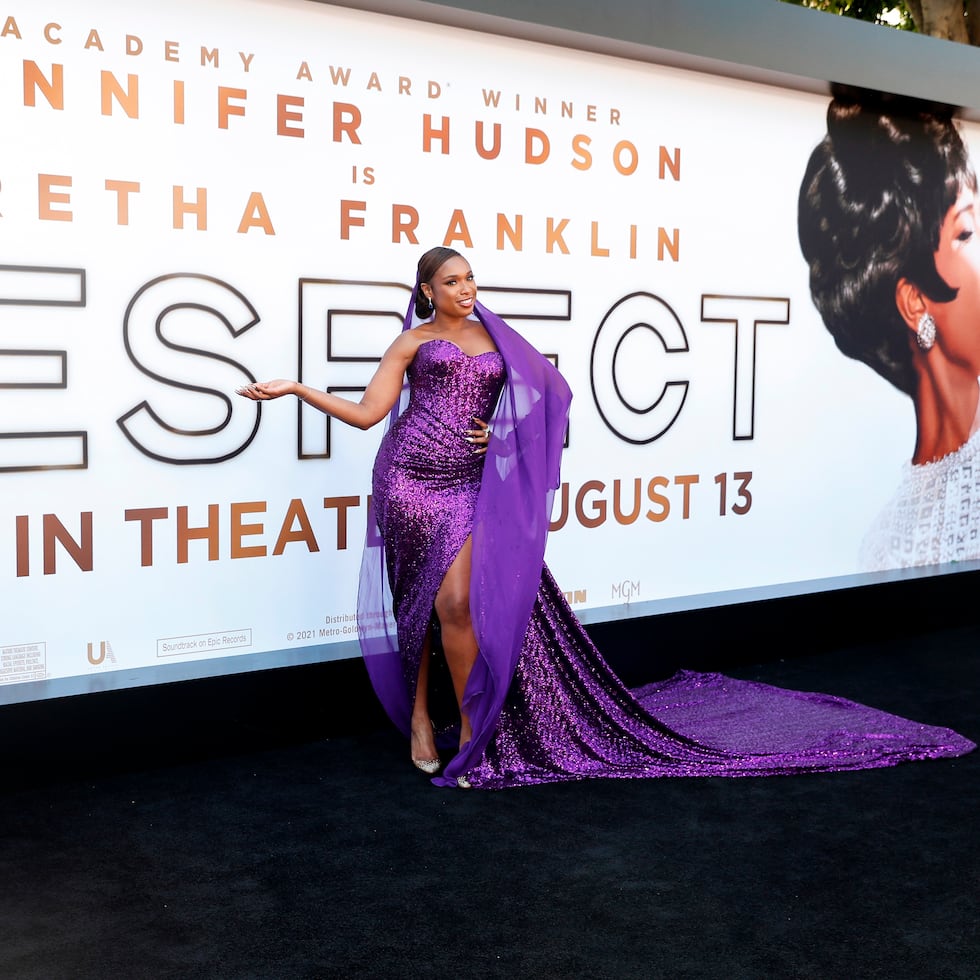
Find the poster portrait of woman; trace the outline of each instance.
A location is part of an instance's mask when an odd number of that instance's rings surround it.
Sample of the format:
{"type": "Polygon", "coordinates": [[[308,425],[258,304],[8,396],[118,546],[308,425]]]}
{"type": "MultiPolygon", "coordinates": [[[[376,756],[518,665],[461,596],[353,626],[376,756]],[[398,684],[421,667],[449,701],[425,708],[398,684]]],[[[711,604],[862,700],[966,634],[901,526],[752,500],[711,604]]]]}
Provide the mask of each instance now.
{"type": "Polygon", "coordinates": [[[913,401],[916,437],[896,491],[869,529],[860,548],[859,565],[869,571],[969,560],[980,556],[980,246],[976,176],[951,108],[882,93],[837,88],[827,110],[827,134],[812,152],[799,192],[798,236],[809,271],[811,298],[841,353],[866,364],[913,401]]]}

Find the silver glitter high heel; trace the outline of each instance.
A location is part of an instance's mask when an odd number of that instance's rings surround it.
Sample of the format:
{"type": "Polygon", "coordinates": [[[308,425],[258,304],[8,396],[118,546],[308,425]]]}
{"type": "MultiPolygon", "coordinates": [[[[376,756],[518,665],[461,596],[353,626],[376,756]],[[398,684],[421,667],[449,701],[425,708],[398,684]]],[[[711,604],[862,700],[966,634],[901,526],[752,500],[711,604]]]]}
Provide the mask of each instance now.
{"type": "MultiPolygon", "coordinates": [[[[442,766],[442,761],[439,757],[424,759],[416,759],[413,755],[412,759],[413,765],[418,769],[428,775],[434,775],[438,773],[442,766]]],[[[428,724],[432,725],[431,720],[428,724]]],[[[433,736],[434,734],[434,725],[433,727],[433,736]]]]}
{"type": "Polygon", "coordinates": [[[467,790],[472,788],[472,785],[466,776],[458,776],[457,779],[457,784],[458,788],[467,790]]]}

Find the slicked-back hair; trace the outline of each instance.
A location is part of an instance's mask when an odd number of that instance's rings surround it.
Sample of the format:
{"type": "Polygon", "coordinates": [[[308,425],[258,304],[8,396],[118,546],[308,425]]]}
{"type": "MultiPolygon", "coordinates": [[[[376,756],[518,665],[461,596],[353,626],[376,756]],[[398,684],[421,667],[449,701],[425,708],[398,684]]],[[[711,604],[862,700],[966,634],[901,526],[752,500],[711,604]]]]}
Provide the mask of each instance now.
{"type": "Polygon", "coordinates": [[[460,256],[459,252],[451,248],[438,246],[429,250],[423,254],[418,263],[417,285],[418,289],[415,301],[415,311],[420,318],[425,319],[429,317],[432,312],[429,301],[420,288],[422,283],[431,283],[432,278],[446,261],[454,257],[460,256]]]}

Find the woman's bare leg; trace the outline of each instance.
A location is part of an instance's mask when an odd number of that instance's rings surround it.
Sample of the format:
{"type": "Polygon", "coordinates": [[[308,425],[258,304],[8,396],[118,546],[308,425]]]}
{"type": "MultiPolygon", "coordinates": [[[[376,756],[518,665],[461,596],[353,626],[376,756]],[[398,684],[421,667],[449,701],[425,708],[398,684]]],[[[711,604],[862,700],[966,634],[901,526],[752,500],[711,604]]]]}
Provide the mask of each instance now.
{"type": "Polygon", "coordinates": [[[468,538],[447,572],[435,598],[435,608],[440,621],[443,648],[460,710],[461,721],[460,746],[469,741],[472,734],[469,718],[462,710],[463,693],[478,652],[478,647],[472,625],[469,602],[471,561],[471,539],[468,538]]]}
{"type": "Polygon", "coordinates": [[[428,707],[428,684],[431,647],[431,628],[427,632],[423,645],[419,667],[415,699],[411,721],[411,756],[414,761],[433,761],[439,758],[435,742],[433,728],[428,707]]]}

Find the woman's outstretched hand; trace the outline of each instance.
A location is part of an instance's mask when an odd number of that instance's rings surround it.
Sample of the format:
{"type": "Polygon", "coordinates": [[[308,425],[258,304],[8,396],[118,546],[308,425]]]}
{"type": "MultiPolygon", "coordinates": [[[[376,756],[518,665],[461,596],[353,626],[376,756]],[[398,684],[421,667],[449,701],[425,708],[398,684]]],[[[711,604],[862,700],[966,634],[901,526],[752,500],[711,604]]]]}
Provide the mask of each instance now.
{"type": "Polygon", "coordinates": [[[297,388],[297,382],[284,379],[277,379],[266,382],[256,382],[236,389],[236,393],[253,401],[270,400],[295,393],[297,388]]]}

